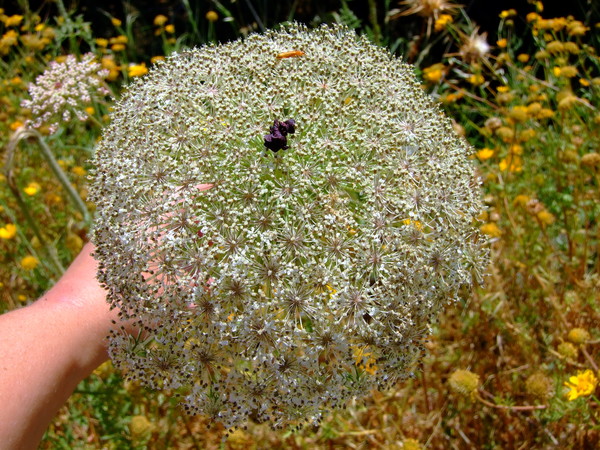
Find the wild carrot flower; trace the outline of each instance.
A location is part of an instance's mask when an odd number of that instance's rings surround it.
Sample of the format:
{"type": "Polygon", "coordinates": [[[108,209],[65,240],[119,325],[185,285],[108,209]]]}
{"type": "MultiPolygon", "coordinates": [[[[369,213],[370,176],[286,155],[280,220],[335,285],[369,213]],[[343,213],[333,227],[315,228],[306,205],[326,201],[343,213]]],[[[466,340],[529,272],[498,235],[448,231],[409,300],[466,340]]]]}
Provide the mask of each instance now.
{"type": "Polygon", "coordinates": [[[584,371],[579,371],[577,375],[571,376],[567,382],[563,382],[565,387],[569,388],[569,391],[566,395],[569,401],[572,401],[580,397],[589,395],[593,393],[598,383],[598,380],[593,371],[588,369],[584,371]]]}
{"type": "Polygon", "coordinates": [[[349,398],[366,396],[371,388],[386,388],[409,375],[412,364],[419,359],[431,318],[462,289],[478,280],[486,262],[481,236],[472,225],[482,209],[478,180],[468,156],[473,150],[453,133],[452,124],[421,89],[410,67],[343,27],[323,27],[312,32],[296,24],[228,44],[180,52],[153,66],[144,78],[135,80],[116,108],[96,152],[92,198],[98,209],[93,235],[101,282],[107,287],[110,304],[120,308],[123,319],[136,319],[149,335],[143,343],[117,331],[110,336],[110,354],[116,365],[153,388],[181,388],[188,411],[203,413],[231,428],[250,417],[279,426],[292,422],[317,421],[326,410],[344,405],[349,398]]]}
{"type": "Polygon", "coordinates": [[[93,101],[106,96],[108,92],[103,83],[103,79],[108,75],[108,71],[102,69],[100,64],[94,61],[94,54],[86,54],[79,62],[74,55],[67,56],[64,62],[51,62],[48,69],[41,75],[37,77],[35,83],[30,84],[29,89],[31,100],[22,100],[21,107],[31,109],[33,118],[27,125],[37,128],[48,126],[51,132],[55,132],[61,122],[69,121],[73,116],[82,121],[87,120],[88,116],[84,109],[93,101]]]}

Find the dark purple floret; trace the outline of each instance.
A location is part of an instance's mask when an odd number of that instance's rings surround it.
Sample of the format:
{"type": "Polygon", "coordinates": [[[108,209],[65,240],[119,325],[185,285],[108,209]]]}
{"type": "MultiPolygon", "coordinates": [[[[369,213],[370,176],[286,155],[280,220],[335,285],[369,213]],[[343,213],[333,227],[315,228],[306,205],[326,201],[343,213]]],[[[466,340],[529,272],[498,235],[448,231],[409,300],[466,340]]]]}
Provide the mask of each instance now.
{"type": "Polygon", "coordinates": [[[264,136],[264,143],[265,147],[275,152],[289,148],[287,144],[287,134],[293,134],[295,131],[295,122],[292,118],[282,122],[276,119],[270,129],[270,134],[264,136]]]}

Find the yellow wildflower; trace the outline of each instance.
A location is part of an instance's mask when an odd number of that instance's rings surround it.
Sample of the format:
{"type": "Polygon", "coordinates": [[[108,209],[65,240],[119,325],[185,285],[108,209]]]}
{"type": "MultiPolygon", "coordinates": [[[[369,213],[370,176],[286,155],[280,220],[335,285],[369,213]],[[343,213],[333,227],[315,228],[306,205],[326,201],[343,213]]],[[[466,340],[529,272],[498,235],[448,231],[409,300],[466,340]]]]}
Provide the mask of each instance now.
{"type": "Polygon", "coordinates": [[[20,266],[25,270],[29,271],[35,269],[39,263],[39,261],[36,257],[32,255],[28,255],[28,256],[23,257],[20,262],[20,266]]]}
{"type": "Polygon", "coordinates": [[[18,301],[22,303],[26,302],[27,300],[27,296],[23,294],[19,294],[17,297],[18,301]]]}
{"type": "Polygon", "coordinates": [[[520,142],[526,142],[536,136],[536,132],[534,129],[528,128],[529,129],[525,129],[520,132],[518,137],[520,142]]]}
{"type": "Polygon", "coordinates": [[[78,176],[84,176],[88,173],[87,172],[83,167],[79,166],[76,166],[71,169],[72,173],[73,173],[78,176]]]}
{"type": "Polygon", "coordinates": [[[146,63],[140,63],[142,64],[138,64],[130,65],[128,68],[128,74],[131,78],[132,77],[142,76],[148,73],[148,69],[145,64],[146,63]]]}
{"type": "Polygon", "coordinates": [[[579,21],[571,21],[567,26],[567,31],[570,37],[571,36],[581,36],[585,34],[589,29],[588,27],[585,27],[583,23],[579,21]]]}
{"type": "Polygon", "coordinates": [[[95,42],[99,47],[103,47],[104,48],[108,46],[108,40],[104,38],[97,38],[96,40],[95,38],[95,42]]]}
{"type": "Polygon", "coordinates": [[[529,61],[530,57],[528,54],[522,53],[517,56],[517,60],[522,63],[526,63],[529,61]]]}
{"type": "Polygon", "coordinates": [[[536,116],[536,118],[540,119],[544,119],[553,117],[554,115],[554,111],[548,108],[542,108],[536,116]]]}
{"type": "Polygon", "coordinates": [[[111,50],[117,52],[125,50],[126,46],[123,44],[114,44],[112,45],[111,46],[111,50]]]}
{"type": "Polygon", "coordinates": [[[487,148],[483,148],[476,153],[477,158],[481,161],[484,161],[490,158],[494,155],[494,150],[492,149],[487,148]]]}
{"type": "Polygon", "coordinates": [[[482,85],[485,81],[483,75],[479,74],[471,74],[467,79],[468,82],[473,85],[476,86],[482,85]]]}
{"type": "Polygon", "coordinates": [[[506,48],[508,44],[508,42],[506,38],[499,39],[496,43],[499,48],[506,48]]]}
{"type": "Polygon", "coordinates": [[[9,53],[8,52],[8,48],[16,44],[17,42],[18,37],[18,33],[14,30],[8,30],[2,37],[0,40],[0,51],[1,49],[3,54],[9,53]]]}
{"type": "Polygon", "coordinates": [[[508,10],[503,10],[499,15],[500,18],[503,19],[514,16],[516,16],[517,13],[515,9],[510,9],[508,10]]]}
{"type": "Polygon", "coordinates": [[[551,213],[544,209],[545,210],[539,211],[536,215],[536,216],[544,226],[552,224],[555,220],[555,216],[551,213]]]}
{"type": "Polygon", "coordinates": [[[27,195],[32,196],[36,195],[41,189],[41,186],[36,182],[30,182],[23,190],[27,195]]]}
{"type": "Polygon", "coordinates": [[[409,438],[407,439],[403,440],[401,448],[405,450],[422,450],[422,446],[417,439],[409,438]]]}
{"type": "Polygon", "coordinates": [[[523,153],[523,148],[521,145],[517,144],[514,144],[510,146],[509,151],[512,155],[522,155],[523,153]]]}
{"type": "Polygon", "coordinates": [[[578,80],[581,86],[586,87],[590,86],[591,83],[586,79],[582,78],[581,78],[578,80]]]}
{"type": "Polygon", "coordinates": [[[541,372],[532,374],[528,377],[525,384],[527,393],[541,400],[547,399],[552,393],[552,380],[541,372]]]}
{"type": "Polygon", "coordinates": [[[120,35],[109,39],[110,44],[126,44],[128,43],[128,39],[127,36],[123,35],[120,35]]]}
{"type": "Polygon", "coordinates": [[[23,19],[23,15],[14,15],[6,17],[3,21],[6,27],[17,26],[21,23],[23,19]]]}
{"type": "Polygon", "coordinates": [[[437,33],[438,32],[442,31],[448,24],[453,23],[453,18],[451,15],[447,14],[441,14],[439,18],[435,21],[434,25],[434,29],[437,33]]]}
{"type": "Polygon", "coordinates": [[[513,204],[518,205],[522,207],[525,207],[530,200],[530,197],[526,195],[522,194],[518,195],[517,195],[513,201],[513,204]]]}
{"type": "Polygon", "coordinates": [[[569,109],[577,103],[579,102],[579,98],[572,94],[567,94],[560,99],[558,105],[559,110],[567,110],[569,109]]]}
{"type": "Polygon", "coordinates": [[[579,47],[576,43],[569,41],[564,43],[564,48],[570,53],[574,54],[578,54],[580,51],[579,47]]]}
{"type": "Polygon", "coordinates": [[[424,80],[430,83],[438,83],[441,79],[443,75],[444,64],[438,63],[423,69],[423,76],[424,80]]]}
{"type": "Polygon", "coordinates": [[[564,382],[564,386],[570,389],[566,395],[569,401],[572,401],[580,397],[590,395],[594,392],[598,383],[598,380],[592,371],[588,369],[584,371],[579,371],[576,376],[571,376],[567,382],[564,382]]]}
{"type": "Polygon", "coordinates": [[[564,45],[562,42],[558,41],[552,41],[547,44],[546,49],[550,54],[555,55],[560,53],[564,51],[565,49],[564,45]]]}
{"type": "Polygon", "coordinates": [[[155,26],[157,26],[162,27],[167,21],[168,23],[168,18],[165,16],[161,14],[155,17],[153,22],[155,26]]]}
{"type": "Polygon", "coordinates": [[[0,238],[3,239],[11,239],[16,235],[17,229],[15,225],[10,223],[3,226],[5,227],[0,228],[0,238]]]}
{"type": "Polygon", "coordinates": [[[586,329],[582,328],[574,328],[569,331],[567,338],[571,343],[577,344],[583,344],[587,342],[591,337],[589,333],[586,329]]]}
{"type": "Polygon", "coordinates": [[[113,26],[118,27],[120,27],[122,25],[122,21],[116,18],[111,18],[111,23],[112,21],[113,26]]]}
{"type": "Polygon", "coordinates": [[[568,342],[563,342],[558,345],[557,350],[560,355],[565,358],[575,359],[578,355],[578,349],[572,343],[568,342]]]}
{"type": "Polygon", "coordinates": [[[171,34],[175,33],[175,29],[174,25],[170,24],[165,26],[165,30],[167,33],[171,33],[171,34]]]}
{"type": "Polygon", "coordinates": [[[150,60],[150,61],[152,64],[156,64],[159,61],[164,61],[165,59],[165,57],[163,56],[157,55],[159,56],[153,56],[150,60]]]}
{"type": "Polygon", "coordinates": [[[480,227],[480,231],[485,234],[492,237],[500,237],[502,234],[502,232],[496,224],[492,222],[484,224],[480,227]]]}
{"type": "Polygon", "coordinates": [[[495,134],[504,142],[509,142],[513,140],[514,138],[514,130],[510,128],[505,126],[501,126],[495,130],[495,134]]]}
{"type": "Polygon", "coordinates": [[[519,156],[511,155],[509,157],[505,158],[499,163],[499,167],[501,171],[518,172],[522,172],[522,160],[519,156]]]}
{"type": "Polygon", "coordinates": [[[509,91],[509,87],[507,86],[498,86],[496,89],[498,93],[507,93],[509,91]]]}
{"type": "Polygon", "coordinates": [[[569,66],[564,66],[560,68],[560,76],[562,76],[568,78],[572,78],[576,76],[578,72],[576,67],[571,65],[567,65],[569,66]]]}
{"type": "Polygon", "coordinates": [[[93,107],[89,106],[85,108],[85,112],[89,115],[93,115],[95,113],[95,109],[93,107]]]}
{"type": "Polygon", "coordinates": [[[217,21],[219,17],[217,12],[213,11],[208,11],[205,16],[206,19],[210,22],[215,22],[217,21]]]}
{"type": "Polygon", "coordinates": [[[587,153],[581,157],[581,163],[583,166],[587,166],[592,168],[595,167],[600,167],[600,154],[595,152],[590,152],[592,153],[587,153]]]}
{"type": "Polygon", "coordinates": [[[154,431],[155,427],[153,423],[149,421],[147,417],[142,415],[137,415],[132,417],[129,425],[129,429],[132,437],[135,440],[139,440],[144,438],[150,435],[154,431]]]}
{"type": "Polygon", "coordinates": [[[541,17],[535,12],[531,12],[526,15],[526,18],[527,22],[531,22],[536,21],[541,17]]]}
{"type": "Polygon", "coordinates": [[[459,370],[454,371],[451,375],[448,381],[450,386],[453,391],[462,395],[469,396],[473,396],[476,392],[479,386],[480,382],[480,377],[476,374],[470,371],[466,370],[459,370]]]}
{"type": "Polygon", "coordinates": [[[516,122],[525,122],[528,118],[528,108],[522,105],[518,105],[513,107],[509,110],[508,117],[509,117],[516,122]]]}
{"type": "Polygon", "coordinates": [[[13,122],[9,125],[9,128],[13,131],[15,131],[20,128],[24,125],[22,121],[17,120],[13,122]]]}

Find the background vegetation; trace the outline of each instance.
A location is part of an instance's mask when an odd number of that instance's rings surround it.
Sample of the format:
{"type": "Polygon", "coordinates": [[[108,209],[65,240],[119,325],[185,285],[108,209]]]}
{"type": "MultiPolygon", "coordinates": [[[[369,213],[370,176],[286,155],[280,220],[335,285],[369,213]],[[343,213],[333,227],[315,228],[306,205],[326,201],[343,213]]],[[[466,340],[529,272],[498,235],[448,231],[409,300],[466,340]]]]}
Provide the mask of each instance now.
{"type": "Polygon", "coordinates": [[[22,0],[0,10],[0,157],[0,313],[33,301],[56,281],[86,240],[93,204],[86,203],[88,162],[114,100],[132,77],[143,76],[156,59],[184,47],[236,38],[295,19],[314,25],[323,22],[342,22],[413,63],[425,89],[435,96],[455,121],[456,130],[469,141],[484,184],[487,212],[481,217],[483,230],[490,238],[492,261],[484,287],[466,295],[463,303],[450,306],[434,328],[423,365],[415,369],[415,377],[390,392],[374,392],[365,404],[355,404],[326,418],[320,427],[291,432],[273,432],[266,425],[251,424],[222,443],[223,428],[208,429],[204,418],[183,416],[172,397],[125,383],[108,362],[82,383],[47,432],[41,448],[461,448],[597,448],[600,442],[600,404],[597,387],[600,335],[600,78],[598,5],[592,1],[566,5],[573,10],[558,16],[544,10],[543,1],[523,2],[515,9],[498,10],[491,21],[488,3],[475,1],[466,9],[449,0],[366,1],[264,1],[156,2],[143,7],[134,3],[110,3],[105,10],[82,2],[66,5],[60,1],[36,4],[22,0]],[[56,130],[44,124],[35,133],[24,131],[34,113],[28,88],[52,61],[66,61],[67,54],[80,57],[90,51],[106,71],[103,83],[113,97],[95,96],[70,106],[85,119],[60,120],[56,130]]]}

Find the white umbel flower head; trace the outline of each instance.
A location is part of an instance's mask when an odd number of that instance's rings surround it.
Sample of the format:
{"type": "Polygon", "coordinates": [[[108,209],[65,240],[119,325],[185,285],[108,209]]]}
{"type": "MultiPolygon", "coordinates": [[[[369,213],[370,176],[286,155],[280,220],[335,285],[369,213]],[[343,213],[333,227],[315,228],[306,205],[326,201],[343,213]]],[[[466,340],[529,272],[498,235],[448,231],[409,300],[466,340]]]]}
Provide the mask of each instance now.
{"type": "Polygon", "coordinates": [[[146,330],[145,340],[114,332],[110,340],[110,357],[132,377],[158,389],[178,389],[189,412],[207,414],[230,428],[250,419],[279,425],[318,420],[324,411],[344,405],[348,399],[367,395],[371,388],[385,388],[408,375],[438,310],[477,278],[487,259],[472,223],[481,210],[479,183],[466,155],[471,151],[436,105],[422,92],[410,66],[339,25],[310,31],[295,23],[281,29],[223,45],[205,47],[174,54],[132,86],[117,105],[97,150],[93,196],[98,212],[93,237],[100,266],[99,279],[108,288],[110,304],[120,308],[123,319],[135,320],[146,330]]]}
{"type": "Polygon", "coordinates": [[[81,121],[85,121],[89,117],[84,108],[107,96],[109,92],[104,81],[108,73],[95,59],[94,54],[88,53],[79,60],[75,55],[68,55],[62,62],[54,61],[50,62],[48,68],[44,73],[37,77],[35,83],[31,83],[28,88],[32,100],[22,100],[21,107],[31,109],[33,119],[27,122],[29,127],[38,128],[48,126],[50,132],[54,133],[62,122],[68,122],[74,117],[81,121]]]}

